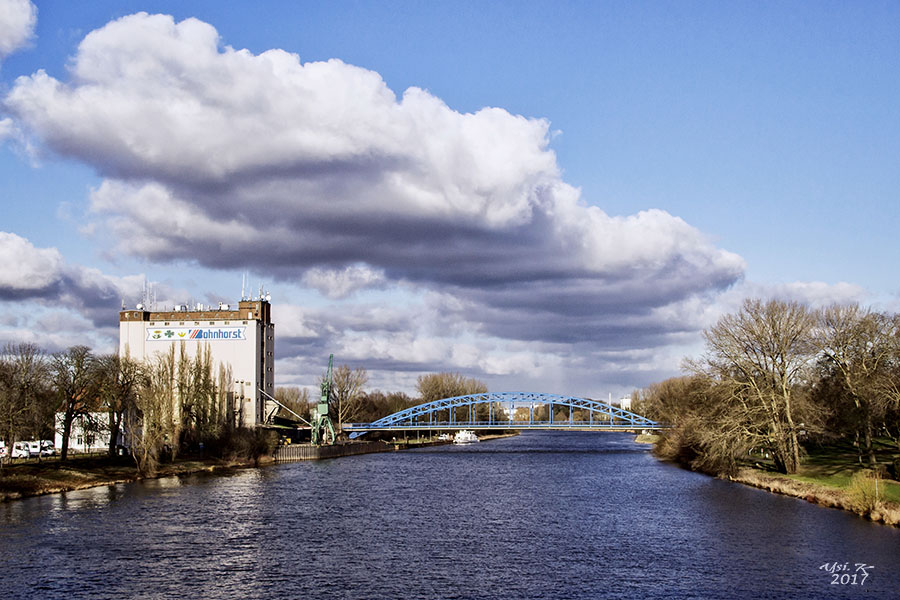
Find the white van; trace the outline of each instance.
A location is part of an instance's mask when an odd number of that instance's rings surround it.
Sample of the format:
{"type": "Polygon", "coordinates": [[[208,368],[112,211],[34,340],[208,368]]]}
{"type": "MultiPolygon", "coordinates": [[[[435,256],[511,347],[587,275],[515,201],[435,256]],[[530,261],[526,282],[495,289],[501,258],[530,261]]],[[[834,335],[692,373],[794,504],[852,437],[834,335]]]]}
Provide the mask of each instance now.
{"type": "Polygon", "coordinates": [[[0,459],[4,458],[7,456],[8,452],[6,445],[4,441],[0,440],[0,459]]]}
{"type": "Polygon", "coordinates": [[[30,457],[39,457],[41,454],[41,445],[39,441],[27,441],[27,445],[30,457]]]}
{"type": "Polygon", "coordinates": [[[30,454],[28,444],[27,442],[16,442],[13,447],[11,454],[11,458],[29,458],[30,454]]]}

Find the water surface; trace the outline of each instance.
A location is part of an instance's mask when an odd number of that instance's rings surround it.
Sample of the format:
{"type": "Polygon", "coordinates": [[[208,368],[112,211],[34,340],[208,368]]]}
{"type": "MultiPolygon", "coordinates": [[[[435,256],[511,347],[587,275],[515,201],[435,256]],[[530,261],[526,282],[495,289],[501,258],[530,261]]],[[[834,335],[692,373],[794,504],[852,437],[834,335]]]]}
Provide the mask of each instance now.
{"type": "Polygon", "coordinates": [[[900,598],[900,530],[867,522],[853,515],[707,477],[658,462],[628,434],[539,432],[466,446],[448,446],[237,471],[224,475],[200,475],[91,489],[0,504],[0,597],[7,598],[485,598],[900,598]],[[827,564],[844,568],[834,576],[819,567],[827,564]]]}

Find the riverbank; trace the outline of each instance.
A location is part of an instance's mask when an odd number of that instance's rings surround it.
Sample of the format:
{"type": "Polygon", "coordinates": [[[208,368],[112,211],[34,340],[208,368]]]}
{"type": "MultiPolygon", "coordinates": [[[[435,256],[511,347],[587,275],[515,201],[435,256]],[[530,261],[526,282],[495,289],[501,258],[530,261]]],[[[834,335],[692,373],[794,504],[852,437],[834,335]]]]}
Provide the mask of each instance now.
{"type": "MultiPolygon", "coordinates": [[[[765,490],[770,492],[802,499],[820,506],[845,510],[875,522],[900,527],[900,482],[890,479],[889,474],[894,472],[884,465],[896,465],[900,455],[897,447],[889,440],[876,440],[876,453],[880,467],[877,480],[872,470],[860,466],[858,449],[849,442],[840,442],[825,446],[811,447],[802,461],[797,473],[789,475],[776,472],[771,460],[762,455],[749,456],[736,474],[725,478],[731,481],[765,490]]],[[[687,469],[691,465],[673,461],[687,469]]],[[[637,440],[653,444],[653,439],[637,440]]],[[[673,460],[666,456],[661,456],[661,460],[673,460]]]]}
{"type": "MultiPolygon", "coordinates": [[[[728,478],[733,481],[775,493],[799,498],[818,505],[852,512],[872,521],[894,526],[900,528],[900,503],[876,499],[869,508],[853,492],[845,488],[807,481],[794,476],[771,473],[752,468],[743,468],[735,476],[728,478]]],[[[882,481],[883,486],[893,485],[890,481],[882,481]]]]}
{"type": "Polygon", "coordinates": [[[73,457],[64,463],[54,460],[6,465],[0,471],[0,503],[23,498],[109,485],[173,476],[182,476],[197,473],[249,467],[272,462],[271,458],[265,457],[258,462],[210,459],[192,459],[160,464],[155,475],[151,477],[141,476],[132,461],[120,458],[96,457],[73,457]]]}

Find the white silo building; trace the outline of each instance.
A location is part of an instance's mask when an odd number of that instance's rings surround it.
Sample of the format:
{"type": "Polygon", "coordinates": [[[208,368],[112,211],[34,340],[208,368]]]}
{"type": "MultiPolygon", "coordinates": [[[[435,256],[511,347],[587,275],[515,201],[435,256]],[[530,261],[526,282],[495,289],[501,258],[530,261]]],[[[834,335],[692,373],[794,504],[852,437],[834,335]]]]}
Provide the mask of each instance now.
{"type": "Polygon", "coordinates": [[[271,306],[267,295],[254,300],[241,300],[237,306],[222,304],[216,307],[198,305],[194,307],[180,306],[164,311],[146,310],[142,304],[137,309],[120,311],[120,356],[128,355],[137,360],[149,359],[175,345],[177,353],[182,346],[190,357],[194,357],[205,345],[209,346],[213,363],[230,366],[232,374],[232,392],[235,403],[236,425],[255,426],[265,423],[267,397],[274,396],[274,325],[271,321],[271,306]]]}

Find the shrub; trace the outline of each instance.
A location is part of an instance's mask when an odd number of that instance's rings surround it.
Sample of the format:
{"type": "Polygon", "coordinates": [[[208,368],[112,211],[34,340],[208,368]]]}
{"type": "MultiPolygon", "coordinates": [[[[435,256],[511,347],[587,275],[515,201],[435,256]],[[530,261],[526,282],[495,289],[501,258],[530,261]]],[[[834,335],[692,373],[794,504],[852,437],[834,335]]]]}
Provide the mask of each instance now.
{"type": "Polygon", "coordinates": [[[855,508],[864,514],[868,514],[875,510],[879,504],[878,499],[878,475],[869,471],[858,471],[852,476],[848,486],[848,492],[855,508]]]}
{"type": "Polygon", "coordinates": [[[210,446],[209,451],[211,455],[230,460],[252,461],[257,465],[260,458],[273,453],[277,443],[277,435],[273,432],[258,428],[239,428],[223,432],[210,446]]]}

